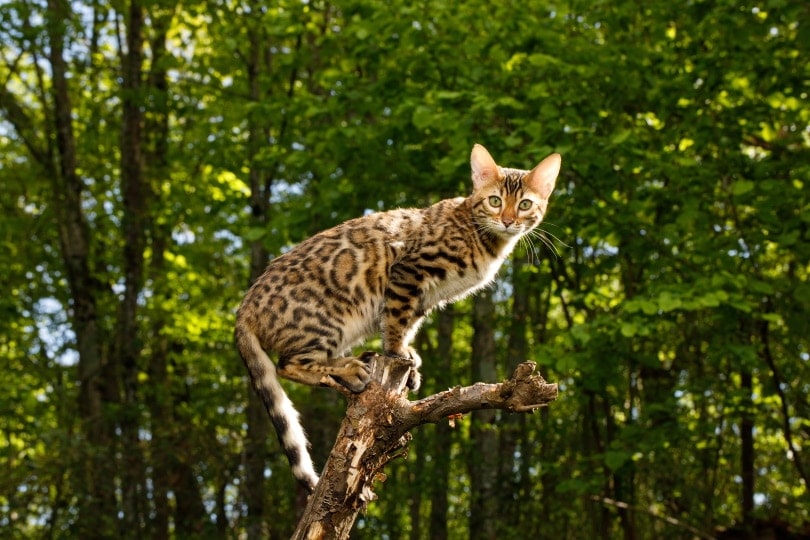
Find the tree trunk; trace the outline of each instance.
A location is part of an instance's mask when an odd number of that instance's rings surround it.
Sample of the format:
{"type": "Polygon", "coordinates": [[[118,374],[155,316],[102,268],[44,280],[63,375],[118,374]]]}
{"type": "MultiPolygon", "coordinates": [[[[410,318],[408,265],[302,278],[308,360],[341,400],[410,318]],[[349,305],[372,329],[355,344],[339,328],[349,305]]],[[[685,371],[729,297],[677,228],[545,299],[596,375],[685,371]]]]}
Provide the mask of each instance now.
{"type": "MultiPolygon", "coordinates": [[[[431,505],[429,523],[429,537],[433,540],[448,540],[448,501],[449,477],[452,436],[450,422],[439,422],[435,426],[432,456],[432,482],[428,482],[431,505]]],[[[455,317],[454,309],[452,305],[437,313],[438,334],[436,356],[439,366],[434,371],[436,375],[436,382],[433,388],[445,388],[451,386],[452,376],[452,339],[455,317]]]]}
{"type": "MultiPolygon", "coordinates": [[[[171,382],[168,370],[168,359],[170,343],[167,337],[160,334],[164,321],[156,320],[151,330],[156,339],[152,346],[147,368],[150,384],[145,390],[143,398],[150,413],[150,437],[151,492],[150,496],[152,517],[149,521],[146,531],[149,537],[158,540],[170,538],[172,507],[169,496],[173,489],[172,480],[174,473],[172,466],[173,454],[179,450],[173,447],[173,434],[175,422],[171,401],[172,397],[171,382]]],[[[161,260],[156,266],[162,266],[162,256],[155,258],[161,260]]]]}
{"type": "MultiPolygon", "coordinates": [[[[526,463],[536,467],[537,463],[528,456],[529,450],[526,438],[526,417],[522,415],[503,415],[499,422],[499,439],[497,480],[498,524],[508,523],[512,527],[519,526],[526,517],[517,503],[526,492],[534,489],[526,463]]],[[[524,269],[526,263],[524,257],[512,257],[512,302],[509,311],[510,317],[506,363],[507,369],[512,370],[528,355],[527,333],[528,329],[530,292],[528,279],[529,275],[524,269]]]]}
{"type": "MultiPolygon", "coordinates": [[[[787,384],[783,378],[777,365],[776,360],[771,350],[769,323],[766,319],[756,323],[759,340],[759,357],[769,368],[771,375],[773,390],[779,398],[783,435],[787,446],[793,457],[791,461],[796,468],[798,474],[805,486],[810,486],[810,477],[807,472],[805,464],[805,455],[800,447],[794,441],[794,433],[791,424],[791,410],[788,400],[788,395],[785,390],[787,384]]],[[[770,298],[766,303],[768,311],[772,310],[770,298]]]]}
{"type": "MultiPolygon", "coordinates": [[[[75,140],[72,122],[72,110],[67,79],[67,69],[64,57],[65,23],[70,12],[70,5],[64,0],[48,0],[48,20],[49,58],[53,81],[53,116],[57,147],[55,156],[37,151],[33,144],[29,143],[33,155],[50,175],[54,182],[53,195],[59,233],[60,249],[72,299],[72,326],[75,333],[78,356],[79,400],[78,406],[82,431],[87,444],[78,446],[82,455],[78,456],[81,471],[77,489],[85,495],[79,499],[76,534],[85,538],[102,538],[117,534],[115,511],[114,464],[106,454],[110,446],[111,428],[104,418],[103,370],[97,306],[97,298],[103,292],[101,283],[95,280],[90,269],[90,237],[82,205],[83,183],[76,170],[77,162],[75,140]]],[[[26,137],[25,126],[14,124],[22,136],[26,137]]]]}
{"type": "MultiPolygon", "coordinates": [[[[421,531],[422,527],[421,510],[421,506],[424,499],[424,490],[419,487],[415,489],[410,490],[409,502],[410,531],[409,540],[419,540],[422,536],[421,531]]],[[[416,451],[411,467],[406,472],[406,477],[410,486],[420,486],[424,484],[426,459],[425,458],[425,449],[424,446],[416,451]]],[[[417,435],[417,440],[423,443],[426,442],[426,437],[417,435]]]]}
{"type": "Polygon", "coordinates": [[[264,529],[264,501],[265,497],[264,488],[265,484],[264,473],[266,466],[266,448],[269,432],[269,424],[266,411],[250,385],[248,385],[247,390],[248,401],[246,410],[247,430],[244,451],[245,477],[244,495],[247,507],[246,530],[248,540],[257,540],[269,536],[264,529]]]}
{"type": "MultiPolygon", "coordinates": [[[[475,412],[471,416],[470,436],[472,441],[472,446],[468,461],[470,476],[471,503],[469,525],[471,540],[494,540],[496,536],[495,525],[497,521],[498,497],[496,490],[497,476],[499,468],[498,463],[502,456],[498,455],[498,433],[496,429],[497,411],[490,409],[475,412]]],[[[496,350],[494,334],[495,308],[491,289],[487,289],[476,296],[473,302],[473,313],[472,370],[473,380],[494,380],[496,376],[495,354],[496,350]]],[[[512,456],[503,456],[504,459],[510,460],[512,456]]]]}
{"type": "MultiPolygon", "coordinates": [[[[546,487],[555,485],[559,477],[556,468],[547,465],[554,462],[557,451],[554,447],[555,437],[546,427],[553,426],[551,418],[552,411],[548,408],[540,410],[540,420],[532,427],[539,432],[536,438],[529,439],[524,436],[524,444],[522,450],[521,474],[520,488],[518,497],[530,496],[538,482],[541,490],[540,497],[541,512],[528,514],[522,513],[520,520],[526,530],[537,531],[539,536],[548,537],[553,535],[553,518],[550,514],[557,506],[554,491],[546,487]],[[539,462],[541,465],[539,481],[532,478],[531,471],[539,462]]],[[[552,299],[554,295],[555,282],[550,277],[540,280],[534,274],[531,281],[526,281],[532,285],[523,295],[529,302],[527,313],[530,318],[530,331],[535,343],[544,343],[547,339],[552,299]]]]}
{"type": "Polygon", "coordinates": [[[557,386],[546,382],[534,373],[535,363],[525,362],[516,369],[511,379],[499,384],[478,383],[467,387],[456,387],[414,402],[407,401],[407,381],[411,363],[396,359],[367,354],[372,372],[372,381],[363,393],[350,395],[342,386],[332,383],[333,387],[347,395],[348,408],[338,436],[323,473],[292,538],[297,539],[347,539],[358,513],[375,497],[372,487],[373,481],[384,478],[380,473],[387,462],[402,455],[410,439],[409,431],[422,424],[441,422],[475,410],[500,409],[516,412],[531,412],[556,399],[557,386]]]}
{"type": "Polygon", "coordinates": [[[138,325],[138,300],[144,279],[144,254],[148,222],[148,186],[144,179],[142,153],[142,142],[143,103],[141,98],[142,86],[144,13],[139,0],[130,0],[126,18],[126,54],[122,56],[122,86],[121,171],[123,254],[124,291],[118,317],[113,364],[121,386],[121,413],[119,418],[122,464],[121,470],[122,536],[138,536],[147,522],[147,509],[143,506],[146,490],[146,472],[139,438],[140,420],[140,408],[138,392],[138,375],[141,351],[141,335],[138,325]]]}
{"type": "MultiPolygon", "coordinates": [[[[267,445],[270,427],[266,411],[248,380],[246,384],[248,400],[246,413],[247,431],[244,446],[244,457],[245,473],[244,494],[247,511],[247,540],[258,540],[267,537],[265,513],[265,477],[267,445]]],[[[266,139],[261,120],[257,118],[254,110],[247,117],[248,127],[247,159],[249,164],[249,173],[251,220],[251,227],[266,230],[270,217],[270,202],[271,180],[257,162],[257,157],[266,139]]],[[[259,103],[262,98],[260,79],[262,68],[261,56],[265,44],[259,26],[249,22],[248,34],[249,50],[245,65],[250,102],[259,103]]],[[[253,283],[264,271],[270,255],[264,245],[264,238],[258,238],[250,243],[251,254],[249,284],[253,283]]]]}
{"type": "MultiPolygon", "coordinates": [[[[176,477],[174,473],[173,460],[182,460],[176,440],[177,427],[173,397],[172,380],[169,371],[170,355],[181,346],[171,341],[164,331],[169,314],[157,312],[152,314],[150,332],[152,340],[147,366],[150,384],[146,385],[143,398],[150,412],[150,425],[151,437],[149,441],[151,473],[150,519],[146,535],[155,540],[163,540],[171,537],[172,513],[173,507],[170,503],[170,493],[174,494],[176,502],[175,509],[182,507],[183,494],[171,480],[176,477]]],[[[159,14],[154,8],[149,15],[154,33],[150,43],[152,58],[148,79],[148,90],[153,97],[154,106],[145,122],[145,134],[149,144],[144,151],[145,161],[145,173],[150,182],[156,179],[168,178],[170,173],[168,151],[169,139],[168,84],[166,68],[166,34],[171,23],[171,14],[159,14]]],[[[172,223],[167,221],[152,225],[150,239],[151,259],[148,271],[156,296],[170,295],[165,283],[165,255],[171,236],[172,223]]],[[[177,535],[183,536],[185,531],[177,527],[177,535]]]]}
{"type": "MultiPolygon", "coordinates": [[[[165,324],[161,317],[153,323],[151,334],[155,337],[147,369],[150,382],[145,397],[152,421],[151,434],[152,496],[154,517],[150,520],[149,535],[153,540],[167,540],[170,536],[170,524],[171,508],[169,504],[169,493],[171,489],[170,477],[171,471],[169,464],[172,451],[170,440],[174,421],[171,405],[171,390],[168,369],[169,339],[161,332],[165,324]]],[[[164,271],[165,250],[163,233],[154,237],[152,244],[153,255],[150,268],[153,278],[156,282],[164,271]]]]}
{"type": "Polygon", "coordinates": [[[746,534],[753,538],[754,530],[755,457],[754,448],[754,428],[752,396],[753,392],[753,380],[750,367],[744,365],[740,374],[741,379],[742,403],[743,408],[740,423],[740,440],[741,448],[740,475],[742,479],[741,515],[742,527],[746,534]]]}

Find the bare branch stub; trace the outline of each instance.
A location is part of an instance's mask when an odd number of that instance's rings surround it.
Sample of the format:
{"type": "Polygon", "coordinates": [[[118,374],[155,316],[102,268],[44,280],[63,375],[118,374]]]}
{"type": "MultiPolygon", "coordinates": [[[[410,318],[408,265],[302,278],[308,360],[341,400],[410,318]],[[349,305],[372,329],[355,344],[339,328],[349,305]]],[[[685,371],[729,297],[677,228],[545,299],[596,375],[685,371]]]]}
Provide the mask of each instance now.
{"type": "Polygon", "coordinates": [[[518,365],[510,379],[501,383],[499,391],[500,397],[504,399],[508,410],[515,412],[529,412],[545,406],[557,398],[558,388],[556,384],[547,383],[541,375],[535,372],[536,366],[534,362],[527,361],[518,365]]]}
{"type": "Polygon", "coordinates": [[[501,409],[513,412],[529,412],[545,406],[557,398],[558,388],[556,384],[546,382],[541,375],[535,373],[536,363],[527,361],[518,365],[511,378],[501,383],[478,383],[464,387],[455,387],[414,402],[409,402],[409,410],[403,412],[403,420],[408,429],[426,423],[436,423],[450,416],[462,414],[481,409],[501,409]]]}

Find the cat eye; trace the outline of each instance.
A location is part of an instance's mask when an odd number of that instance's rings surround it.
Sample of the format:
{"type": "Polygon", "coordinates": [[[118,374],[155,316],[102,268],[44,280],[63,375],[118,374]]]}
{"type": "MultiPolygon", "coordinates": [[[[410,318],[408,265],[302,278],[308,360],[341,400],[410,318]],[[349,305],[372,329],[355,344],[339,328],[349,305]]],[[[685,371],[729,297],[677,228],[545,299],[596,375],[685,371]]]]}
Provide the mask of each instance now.
{"type": "Polygon", "coordinates": [[[518,206],[520,210],[528,210],[532,207],[533,203],[531,200],[525,199],[520,202],[518,206]]]}
{"type": "Polygon", "coordinates": [[[496,208],[501,206],[502,202],[501,198],[497,196],[490,196],[488,200],[488,201],[491,206],[496,208]]]}

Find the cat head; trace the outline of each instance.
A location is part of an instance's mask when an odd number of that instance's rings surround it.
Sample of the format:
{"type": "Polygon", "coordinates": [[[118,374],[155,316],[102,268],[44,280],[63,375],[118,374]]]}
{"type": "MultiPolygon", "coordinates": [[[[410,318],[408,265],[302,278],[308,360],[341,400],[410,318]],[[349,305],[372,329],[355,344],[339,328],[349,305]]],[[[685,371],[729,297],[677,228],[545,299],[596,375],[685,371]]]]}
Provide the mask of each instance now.
{"type": "Polygon", "coordinates": [[[472,177],[474,188],[472,196],[474,218],[484,230],[504,239],[514,238],[528,233],[542,221],[560,169],[561,155],[554,153],[547,157],[530,171],[499,167],[484,146],[477,144],[472,148],[471,159],[472,177]]]}

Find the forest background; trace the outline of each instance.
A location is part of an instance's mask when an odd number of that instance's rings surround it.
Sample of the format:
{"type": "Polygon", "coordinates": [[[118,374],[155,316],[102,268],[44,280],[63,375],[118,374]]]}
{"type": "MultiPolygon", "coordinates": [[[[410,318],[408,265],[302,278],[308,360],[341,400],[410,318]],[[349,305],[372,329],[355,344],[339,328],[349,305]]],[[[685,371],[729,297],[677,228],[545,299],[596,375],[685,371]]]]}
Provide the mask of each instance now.
{"type": "MultiPolygon", "coordinates": [[[[553,151],[563,154],[563,169],[543,227],[547,241],[520,248],[491,290],[435,315],[420,334],[425,396],[456,384],[501,380],[520,360],[533,359],[546,379],[560,384],[559,400],[533,416],[479,412],[456,423],[417,429],[407,457],[392,463],[371,507],[357,522],[354,538],[707,538],[725,531],[810,532],[810,283],[810,188],[810,3],[800,0],[647,2],[578,0],[535,2],[392,0],[306,1],[4,0],[0,6],[0,354],[0,537],[17,538],[286,538],[302,500],[232,344],[233,315],[244,291],[269,258],[317,231],[370,211],[426,204],[470,191],[468,156],[473,143],[483,143],[503,165],[528,168],[553,151]]],[[[290,385],[321,463],[330,447],[345,404],[335,391],[290,385]]]]}

